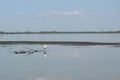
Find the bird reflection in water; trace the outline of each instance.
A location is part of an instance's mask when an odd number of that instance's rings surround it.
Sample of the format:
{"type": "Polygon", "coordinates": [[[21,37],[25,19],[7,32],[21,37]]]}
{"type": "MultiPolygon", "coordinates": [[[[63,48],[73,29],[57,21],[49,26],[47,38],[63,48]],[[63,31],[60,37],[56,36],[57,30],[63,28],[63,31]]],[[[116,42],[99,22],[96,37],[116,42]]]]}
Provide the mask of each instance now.
{"type": "Polygon", "coordinates": [[[40,52],[43,53],[45,58],[47,58],[47,50],[46,52],[47,48],[47,45],[44,45],[43,48],[43,50],[35,50],[28,48],[26,49],[28,50],[24,50],[12,51],[16,54],[25,54],[29,55],[40,52]]]}
{"type": "Polygon", "coordinates": [[[46,50],[43,50],[44,57],[47,58],[47,54],[46,50]]]}

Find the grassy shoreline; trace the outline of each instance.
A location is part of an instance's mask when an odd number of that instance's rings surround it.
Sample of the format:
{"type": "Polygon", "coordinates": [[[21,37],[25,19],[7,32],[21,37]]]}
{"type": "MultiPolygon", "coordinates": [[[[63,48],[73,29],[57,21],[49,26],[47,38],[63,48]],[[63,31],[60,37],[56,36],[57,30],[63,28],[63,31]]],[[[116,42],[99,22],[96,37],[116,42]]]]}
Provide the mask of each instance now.
{"type": "Polygon", "coordinates": [[[81,32],[69,31],[44,31],[34,32],[30,31],[22,32],[4,32],[0,31],[0,34],[120,34],[120,31],[96,31],[98,32],[92,31],[85,31],[81,32]]]}

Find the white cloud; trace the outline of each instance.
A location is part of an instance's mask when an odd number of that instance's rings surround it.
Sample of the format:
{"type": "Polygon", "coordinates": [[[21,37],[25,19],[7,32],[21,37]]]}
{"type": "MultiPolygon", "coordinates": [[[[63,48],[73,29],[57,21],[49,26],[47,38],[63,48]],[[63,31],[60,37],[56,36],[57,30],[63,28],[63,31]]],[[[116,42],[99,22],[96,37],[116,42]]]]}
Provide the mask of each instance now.
{"type": "Polygon", "coordinates": [[[76,15],[80,15],[82,13],[78,10],[74,10],[72,11],[63,11],[65,12],[59,11],[54,11],[48,12],[44,12],[39,15],[44,16],[52,16],[50,15],[56,16],[54,15],[59,16],[65,16],[76,15]]]}
{"type": "Polygon", "coordinates": [[[31,80],[46,80],[48,79],[41,77],[39,77],[37,78],[31,80]]]}
{"type": "Polygon", "coordinates": [[[60,15],[62,13],[59,11],[52,11],[51,13],[53,14],[60,15]]]}
{"type": "Polygon", "coordinates": [[[67,12],[63,12],[63,15],[80,15],[81,12],[79,10],[75,10],[73,11],[67,12]]]}
{"type": "Polygon", "coordinates": [[[46,77],[34,77],[36,78],[27,79],[30,80],[47,80],[46,77]]]}
{"type": "Polygon", "coordinates": [[[72,79],[68,76],[64,76],[60,77],[56,76],[47,76],[45,77],[38,77],[30,79],[28,80],[74,80],[72,79]]]}

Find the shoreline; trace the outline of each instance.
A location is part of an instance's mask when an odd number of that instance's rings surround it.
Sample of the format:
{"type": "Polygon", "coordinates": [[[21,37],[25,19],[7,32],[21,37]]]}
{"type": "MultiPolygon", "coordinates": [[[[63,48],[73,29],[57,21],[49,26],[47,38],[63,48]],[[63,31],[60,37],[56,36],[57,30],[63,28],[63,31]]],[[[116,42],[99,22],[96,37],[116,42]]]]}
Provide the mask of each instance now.
{"type": "Polygon", "coordinates": [[[34,32],[30,31],[22,32],[2,32],[1,30],[0,34],[120,34],[120,31],[95,31],[97,32],[93,31],[87,31],[79,32],[75,31],[77,32],[73,31],[46,31],[34,32]]]}
{"type": "Polygon", "coordinates": [[[31,44],[29,45],[34,44],[51,44],[55,45],[53,44],[62,45],[82,45],[80,46],[86,45],[84,46],[91,45],[120,45],[120,43],[116,42],[88,42],[74,41],[0,41],[0,45],[3,44],[31,44]]]}

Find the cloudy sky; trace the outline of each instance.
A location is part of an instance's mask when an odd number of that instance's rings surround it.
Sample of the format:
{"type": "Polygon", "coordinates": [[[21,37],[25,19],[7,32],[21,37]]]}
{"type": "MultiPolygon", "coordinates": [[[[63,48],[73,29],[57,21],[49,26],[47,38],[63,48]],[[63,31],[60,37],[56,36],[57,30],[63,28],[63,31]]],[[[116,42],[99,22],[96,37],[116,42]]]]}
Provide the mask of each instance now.
{"type": "Polygon", "coordinates": [[[120,0],[0,0],[0,31],[95,31],[116,30],[120,30],[120,0]]]}

